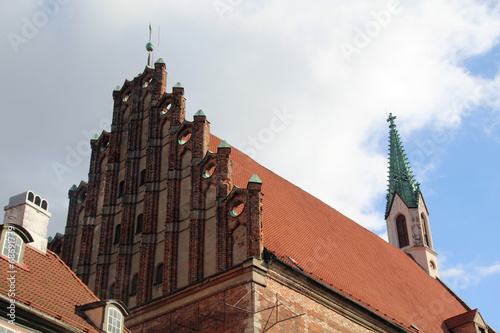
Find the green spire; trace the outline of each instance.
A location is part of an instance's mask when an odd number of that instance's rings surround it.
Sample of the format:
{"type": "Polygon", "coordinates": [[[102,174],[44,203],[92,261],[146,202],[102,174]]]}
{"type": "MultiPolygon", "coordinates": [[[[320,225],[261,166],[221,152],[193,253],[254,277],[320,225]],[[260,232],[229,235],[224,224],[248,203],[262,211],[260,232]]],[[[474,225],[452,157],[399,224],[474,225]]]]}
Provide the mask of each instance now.
{"type": "Polygon", "coordinates": [[[419,196],[420,192],[419,183],[416,183],[408,161],[398,132],[394,120],[397,118],[391,114],[387,120],[390,124],[389,141],[390,139],[389,164],[389,177],[386,210],[385,214],[387,219],[392,201],[395,194],[397,192],[409,208],[418,207],[419,196]]]}

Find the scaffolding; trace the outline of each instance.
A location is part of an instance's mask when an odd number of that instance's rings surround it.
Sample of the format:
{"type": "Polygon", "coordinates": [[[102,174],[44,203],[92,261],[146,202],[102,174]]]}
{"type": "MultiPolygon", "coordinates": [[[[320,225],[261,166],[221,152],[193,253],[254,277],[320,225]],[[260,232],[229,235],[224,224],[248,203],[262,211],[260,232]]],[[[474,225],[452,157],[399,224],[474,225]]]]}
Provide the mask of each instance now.
{"type": "Polygon", "coordinates": [[[256,291],[252,283],[250,290],[242,296],[234,303],[230,303],[226,302],[226,291],[224,291],[224,296],[223,307],[220,318],[203,311],[200,307],[201,299],[195,302],[196,310],[195,321],[191,316],[191,325],[189,325],[185,322],[174,321],[173,324],[183,328],[188,329],[193,332],[197,332],[201,330],[200,323],[203,317],[214,320],[222,324],[228,323],[242,318],[232,319],[228,315],[228,309],[234,309],[236,312],[245,313],[251,316],[259,314],[263,317],[262,319],[265,323],[262,331],[267,332],[273,327],[283,322],[297,318],[304,315],[305,313],[296,314],[281,301],[279,293],[276,293],[275,300],[272,301],[272,305],[256,311],[255,296],[257,293],[263,300],[267,300],[264,296],[256,291]],[[249,307],[250,309],[242,307],[241,304],[247,297],[250,297],[249,307]],[[269,310],[269,314],[265,314],[263,313],[269,310]]]}

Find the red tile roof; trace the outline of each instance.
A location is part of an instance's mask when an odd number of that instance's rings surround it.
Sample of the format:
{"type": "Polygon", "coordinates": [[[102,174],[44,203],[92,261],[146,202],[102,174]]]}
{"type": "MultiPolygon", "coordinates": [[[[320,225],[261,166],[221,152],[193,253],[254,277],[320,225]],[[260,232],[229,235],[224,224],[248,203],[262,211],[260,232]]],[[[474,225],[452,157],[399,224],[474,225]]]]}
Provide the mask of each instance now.
{"type": "Polygon", "coordinates": [[[445,321],[448,328],[451,329],[473,322],[476,315],[479,309],[475,309],[458,315],[448,319],[445,321]]]}
{"type": "MultiPolygon", "coordinates": [[[[78,305],[94,302],[99,300],[68,267],[59,257],[49,250],[45,254],[35,249],[29,245],[26,245],[22,267],[17,267],[15,275],[16,298],[17,302],[26,304],[37,310],[44,312],[50,316],[80,329],[90,332],[101,332],[75,313],[75,306],[78,305]]],[[[4,256],[0,255],[0,269],[4,272],[10,271],[8,261],[4,256]]],[[[8,296],[8,282],[5,278],[0,280],[0,292],[8,296]]]]}
{"type": "MultiPolygon", "coordinates": [[[[412,324],[418,327],[421,332],[449,332],[443,320],[465,312],[465,308],[439,281],[429,276],[411,257],[316,198],[267,169],[233,147],[230,158],[233,162],[234,183],[245,189],[252,174],[257,174],[262,181],[263,203],[263,230],[264,246],[279,258],[292,264],[288,257],[293,258],[302,269],[308,274],[393,322],[409,330],[412,324]]],[[[211,135],[210,151],[216,152],[220,139],[211,135]]]]}

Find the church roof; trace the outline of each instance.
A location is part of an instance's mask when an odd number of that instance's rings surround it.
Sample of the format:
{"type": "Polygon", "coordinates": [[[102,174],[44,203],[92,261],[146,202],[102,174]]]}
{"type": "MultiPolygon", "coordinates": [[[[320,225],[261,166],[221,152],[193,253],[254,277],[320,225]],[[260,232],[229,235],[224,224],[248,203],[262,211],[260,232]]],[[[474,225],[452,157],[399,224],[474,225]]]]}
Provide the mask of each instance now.
{"type": "MultiPolygon", "coordinates": [[[[95,302],[99,300],[67,266],[58,256],[48,250],[46,254],[39,251],[30,246],[26,245],[22,264],[13,269],[9,268],[9,263],[6,257],[0,255],[0,269],[4,272],[15,272],[15,295],[16,303],[22,303],[53,318],[87,332],[101,332],[99,330],[75,313],[75,306],[95,302]]],[[[3,277],[0,281],[0,294],[9,295],[9,281],[3,277]]]]}
{"type": "Polygon", "coordinates": [[[389,140],[389,163],[388,186],[388,190],[385,217],[387,218],[396,191],[408,207],[417,207],[418,205],[420,191],[419,187],[419,183],[416,183],[404,150],[398,131],[394,122],[396,118],[391,112],[387,121],[390,123],[389,140]]]}
{"type": "MultiPolygon", "coordinates": [[[[263,240],[265,248],[284,261],[301,267],[305,273],[378,314],[410,331],[415,331],[410,325],[416,325],[422,332],[449,332],[444,321],[467,310],[441,282],[431,277],[414,261],[406,254],[318,199],[259,164],[237,149],[232,148],[230,158],[233,164],[234,185],[244,188],[253,174],[257,174],[262,182],[263,204],[263,240]]],[[[221,140],[211,134],[210,151],[216,151],[221,140]]]]}

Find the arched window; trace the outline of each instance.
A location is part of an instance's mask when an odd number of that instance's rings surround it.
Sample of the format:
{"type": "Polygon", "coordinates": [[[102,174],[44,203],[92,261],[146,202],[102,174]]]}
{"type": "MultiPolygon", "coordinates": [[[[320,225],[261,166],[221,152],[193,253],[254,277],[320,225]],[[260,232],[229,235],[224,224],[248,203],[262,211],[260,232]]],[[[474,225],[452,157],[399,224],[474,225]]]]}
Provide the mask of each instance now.
{"type": "Polygon", "coordinates": [[[155,278],[154,283],[155,285],[160,284],[162,283],[163,279],[163,263],[161,263],[156,267],[155,274],[155,278]]]}
{"type": "Polygon", "coordinates": [[[118,244],[120,241],[121,225],[122,224],[119,224],[115,227],[114,244],[118,244]]]}
{"type": "Polygon", "coordinates": [[[139,214],[137,218],[136,227],[136,234],[138,234],[142,232],[143,224],[143,214],[139,214]]]}
{"type": "Polygon", "coordinates": [[[124,192],[124,181],[122,181],[119,183],[118,192],[118,197],[122,197],[124,192]]]}
{"type": "Polygon", "coordinates": [[[107,323],[105,332],[114,333],[119,333],[123,332],[123,317],[122,313],[115,308],[111,306],[108,310],[108,314],[106,322],[107,323]]]}
{"type": "Polygon", "coordinates": [[[422,212],[421,216],[422,234],[423,232],[424,245],[429,246],[430,246],[428,235],[427,226],[426,220],[423,213],[422,212]]]}
{"type": "Polygon", "coordinates": [[[404,216],[403,215],[399,215],[396,220],[396,224],[397,230],[398,235],[399,247],[402,248],[409,245],[408,233],[407,231],[406,220],[404,216]]]}
{"type": "Polygon", "coordinates": [[[28,193],[28,199],[29,201],[34,202],[34,193],[30,191],[28,193]]]}
{"type": "Polygon", "coordinates": [[[41,200],[40,196],[37,195],[35,198],[35,202],[34,203],[38,206],[40,206],[41,202],[41,200]]]}
{"type": "Polygon", "coordinates": [[[42,200],[41,207],[42,208],[46,210],[48,209],[48,204],[46,200],[42,200]]]}
{"type": "Polygon", "coordinates": [[[133,277],[131,282],[130,295],[135,295],[137,293],[138,279],[138,274],[135,274],[133,277]]]}
{"type": "Polygon", "coordinates": [[[140,173],[139,186],[141,186],[145,184],[146,180],[146,169],[143,169],[140,173]]]}
{"type": "Polygon", "coordinates": [[[5,236],[4,241],[2,254],[6,257],[15,261],[15,262],[22,263],[22,258],[23,240],[18,234],[14,232],[8,231],[5,236]]]}

